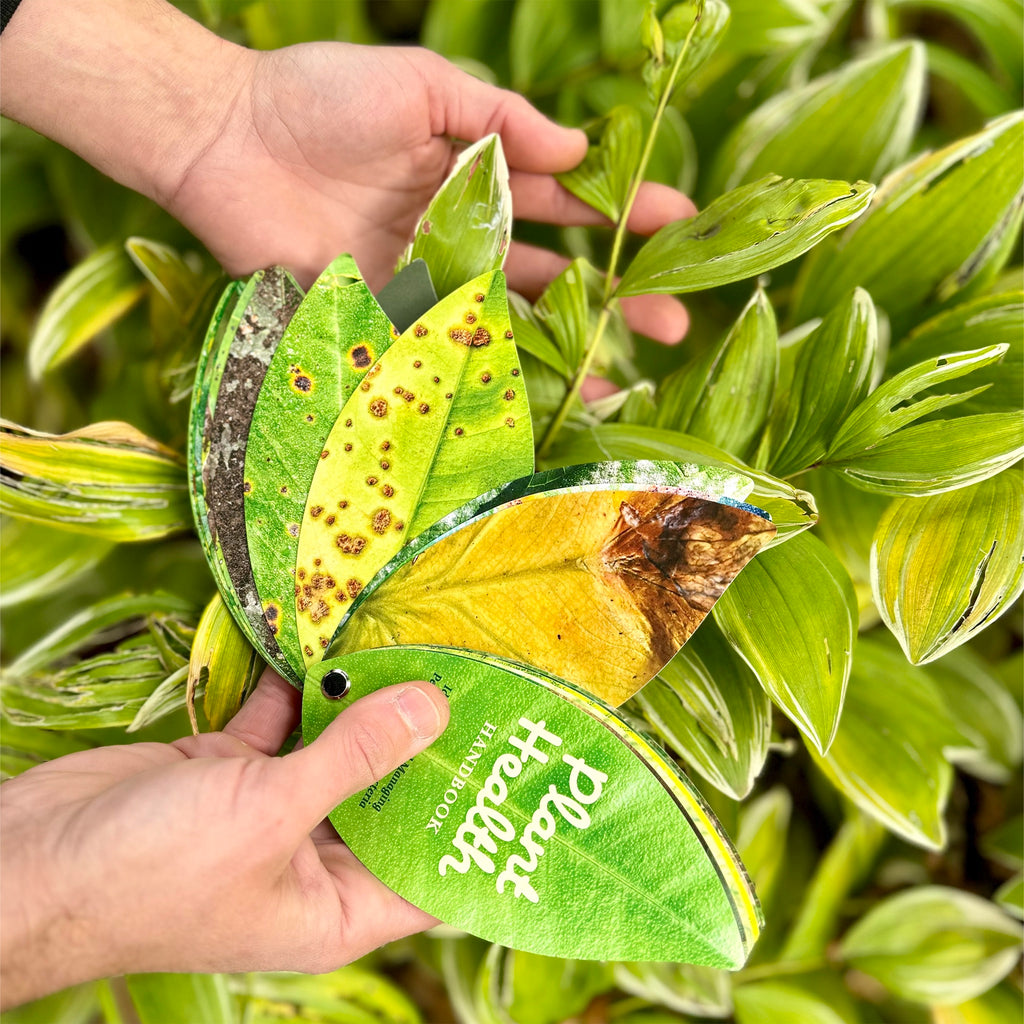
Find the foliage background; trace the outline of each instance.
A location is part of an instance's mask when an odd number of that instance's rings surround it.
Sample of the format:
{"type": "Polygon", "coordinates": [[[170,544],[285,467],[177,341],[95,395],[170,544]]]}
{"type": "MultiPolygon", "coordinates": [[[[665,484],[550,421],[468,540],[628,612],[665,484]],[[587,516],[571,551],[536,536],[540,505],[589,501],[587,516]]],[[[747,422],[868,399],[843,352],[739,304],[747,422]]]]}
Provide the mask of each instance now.
{"type": "MultiPolygon", "coordinates": [[[[1023,78],[1019,0],[735,0],[722,44],[668,106],[646,175],[694,194],[700,206],[762,174],[878,181],[902,165],[911,196],[900,204],[876,201],[862,222],[756,281],[742,273],[715,287],[686,287],[692,326],[685,346],[666,350],[613,324],[596,359],[625,390],[621,399],[586,410],[574,403],[547,460],[663,454],[744,460],[807,527],[749,569],[704,631],[631,709],[680,758],[737,843],[765,904],[767,928],[749,966],[736,976],[678,965],[605,965],[544,960],[444,932],[399,943],[327,978],[166,976],[90,985],[5,1015],[11,1021],[227,1020],[645,1022],[733,1018],[739,1022],[998,1021],[1020,1018],[1022,660],[1019,603],[999,618],[1020,592],[1022,319],[1019,226],[1024,180],[1019,128],[985,128],[1019,105],[1023,78]],[[951,406],[934,400],[955,387],[922,370],[861,414],[859,450],[851,410],[877,384],[939,355],[1001,346],[962,386],[993,385],[951,406]],[[911,162],[920,153],[971,138],[940,167],[911,162]],[[826,356],[839,350],[864,371],[860,385],[826,356]],[[885,436],[897,455],[864,457],[885,436]]],[[[2,769],[7,775],[81,746],[182,735],[190,647],[213,581],[194,537],[177,457],[121,436],[100,479],[95,439],[67,442],[65,469],[32,469],[18,430],[4,444],[2,769]],[[81,506],[117,505],[118,515],[72,533],[54,517],[81,506]]],[[[61,433],[103,420],[124,420],[174,453],[183,451],[192,370],[212,298],[223,283],[208,254],[163,212],[30,131],[4,122],[0,191],[3,417],[34,430],[61,433]]],[[[457,0],[328,3],[315,0],[205,0],[179,5],[220,33],[262,49],[327,37],[365,43],[418,40],[486,79],[518,89],[561,122],[615,131],[638,115],[642,133],[655,110],[643,80],[642,4],[629,0],[457,0]]],[[[569,331],[560,326],[567,300],[556,291],[518,310],[517,336],[533,338],[527,371],[541,435],[580,357],[581,336],[592,336],[600,302],[569,331]]],[[[612,231],[517,224],[516,236],[607,267],[612,231]]],[[[236,702],[253,676],[252,661],[218,652],[205,621],[199,682],[229,679],[236,702]]],[[[630,241],[620,273],[640,245],[630,241]]]]}

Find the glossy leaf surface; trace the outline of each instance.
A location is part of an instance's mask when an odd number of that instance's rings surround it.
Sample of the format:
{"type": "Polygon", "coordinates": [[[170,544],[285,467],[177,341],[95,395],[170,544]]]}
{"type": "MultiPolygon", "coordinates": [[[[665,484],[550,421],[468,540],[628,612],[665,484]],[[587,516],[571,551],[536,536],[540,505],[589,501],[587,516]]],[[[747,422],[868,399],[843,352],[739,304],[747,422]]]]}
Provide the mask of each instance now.
{"type": "Polygon", "coordinates": [[[632,466],[573,467],[544,489],[484,510],[456,526],[445,522],[405,550],[380,575],[342,624],[330,651],[335,654],[394,644],[434,643],[492,652],[572,681],[616,706],[645,684],[682,646],[736,575],[773,534],[775,528],[750,506],[715,501],[706,489],[722,484],[710,473],[689,474],[675,466],[654,464],[639,472],[632,466]]]}
{"type": "Polygon", "coordinates": [[[952,769],[944,754],[944,748],[955,745],[960,738],[936,686],[925,671],[909,666],[895,647],[872,638],[860,638],[845,707],[835,741],[825,758],[816,758],[830,780],[866,814],[909,842],[933,851],[943,848],[947,839],[943,816],[952,781],[952,769]]]}
{"type": "Polygon", "coordinates": [[[499,136],[489,135],[462,151],[451,173],[432,200],[418,223],[413,240],[400,261],[397,270],[417,259],[423,259],[427,264],[437,296],[445,296],[487,272],[502,269],[511,233],[512,207],[508,170],[499,136]]]}
{"type": "Polygon", "coordinates": [[[307,496],[322,449],[340,411],[365,374],[392,342],[391,326],[350,257],[342,254],[325,270],[298,307],[271,358],[253,412],[244,455],[245,539],[262,612],[288,663],[292,682],[301,681],[303,664],[293,611],[298,534],[307,496]]]}
{"type": "Polygon", "coordinates": [[[352,601],[405,542],[465,502],[533,468],[533,443],[526,396],[509,324],[503,275],[498,271],[471,282],[432,308],[375,363],[342,411],[320,451],[300,530],[294,582],[299,638],[306,663],[319,658],[352,601]]]}
{"type": "Polygon", "coordinates": [[[790,261],[808,250],[827,235],[857,218],[866,209],[875,188],[868,183],[821,180],[795,181],[770,175],[718,198],[696,217],[671,224],[658,231],[642,248],[625,273],[615,293],[624,296],[656,292],[680,293],[701,290],[750,277],[790,261]]]}
{"type": "Polygon", "coordinates": [[[447,694],[453,714],[443,736],[415,759],[334,810],[330,819],[357,857],[393,889],[440,919],[492,941],[534,953],[587,959],[678,960],[734,969],[744,961],[760,925],[757,905],[734,852],[701,801],[669,759],[632,730],[610,708],[545,675],[495,658],[433,648],[404,647],[358,652],[311,668],[304,691],[303,734],[309,744],[350,701],[383,685],[413,678],[430,680],[447,694]],[[352,685],[347,697],[332,702],[320,692],[322,674],[337,666],[346,672],[352,685]]]}
{"type": "Polygon", "coordinates": [[[827,751],[836,734],[852,663],[857,624],[857,603],[849,577],[837,559],[818,539],[806,534],[763,554],[718,605],[714,619],[756,674],[764,689],[818,751],[827,751]]]}
{"type": "Polygon", "coordinates": [[[941,886],[923,886],[895,894],[872,908],[846,935],[841,946],[842,956],[854,967],[873,976],[901,998],[929,1004],[956,1004],[981,994],[1008,974],[1020,955],[1021,927],[988,901],[967,892],[941,886]]]}
{"type": "Polygon", "coordinates": [[[913,664],[930,662],[964,643],[1009,608],[1024,588],[1024,526],[1020,472],[1012,469],[971,487],[958,489],[925,499],[910,498],[894,500],[879,522],[872,547],[872,585],[878,610],[913,664]]]}

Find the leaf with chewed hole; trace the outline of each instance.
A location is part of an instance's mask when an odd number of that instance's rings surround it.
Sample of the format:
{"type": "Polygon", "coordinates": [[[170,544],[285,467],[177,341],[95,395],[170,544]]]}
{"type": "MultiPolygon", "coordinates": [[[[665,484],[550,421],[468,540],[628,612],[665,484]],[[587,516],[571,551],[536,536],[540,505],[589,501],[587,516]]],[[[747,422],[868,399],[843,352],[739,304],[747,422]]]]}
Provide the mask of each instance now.
{"type": "Polygon", "coordinates": [[[465,520],[460,512],[405,548],[368,588],[332,642],[331,654],[395,644],[434,643],[493,652],[573,681],[615,706],[622,703],[660,670],[690,636],[732,580],[774,534],[774,527],[758,510],[721,495],[740,478],[734,474],[667,463],[608,463],[541,474],[537,484],[465,520]]]}
{"type": "Polygon", "coordinates": [[[529,473],[533,465],[533,444],[528,405],[510,325],[503,273],[495,270],[463,286],[423,315],[369,370],[341,412],[320,450],[300,529],[294,579],[289,581],[297,614],[299,640],[306,665],[319,658],[352,601],[405,542],[459,506],[506,481],[529,473]]]}

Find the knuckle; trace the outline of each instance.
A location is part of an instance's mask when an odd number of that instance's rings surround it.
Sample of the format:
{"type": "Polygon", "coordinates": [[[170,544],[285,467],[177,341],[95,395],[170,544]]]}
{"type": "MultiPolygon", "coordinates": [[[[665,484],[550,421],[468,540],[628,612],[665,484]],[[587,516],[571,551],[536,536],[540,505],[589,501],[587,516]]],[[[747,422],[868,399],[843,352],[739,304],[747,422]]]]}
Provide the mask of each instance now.
{"type": "Polygon", "coordinates": [[[344,737],[346,761],[358,772],[364,773],[369,780],[376,781],[391,768],[394,755],[393,745],[385,732],[364,721],[358,721],[353,723],[345,730],[344,737]]]}

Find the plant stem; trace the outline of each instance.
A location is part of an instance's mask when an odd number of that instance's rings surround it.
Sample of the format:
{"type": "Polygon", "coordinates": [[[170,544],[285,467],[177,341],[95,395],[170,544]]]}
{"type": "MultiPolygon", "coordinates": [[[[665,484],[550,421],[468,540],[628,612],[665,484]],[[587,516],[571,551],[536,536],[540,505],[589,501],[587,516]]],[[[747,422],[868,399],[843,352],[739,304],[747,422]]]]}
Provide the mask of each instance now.
{"type": "Polygon", "coordinates": [[[668,81],[659,99],[643,151],[617,222],[602,296],[600,313],[593,332],[587,343],[583,356],[563,399],[547,427],[537,451],[537,457],[540,461],[548,454],[572,407],[588,374],[614,308],[615,274],[624,244],[629,216],[635,202],[651,157],[661,121],[675,87],[675,83],[699,19],[695,19],[672,65],[668,81]]]}

